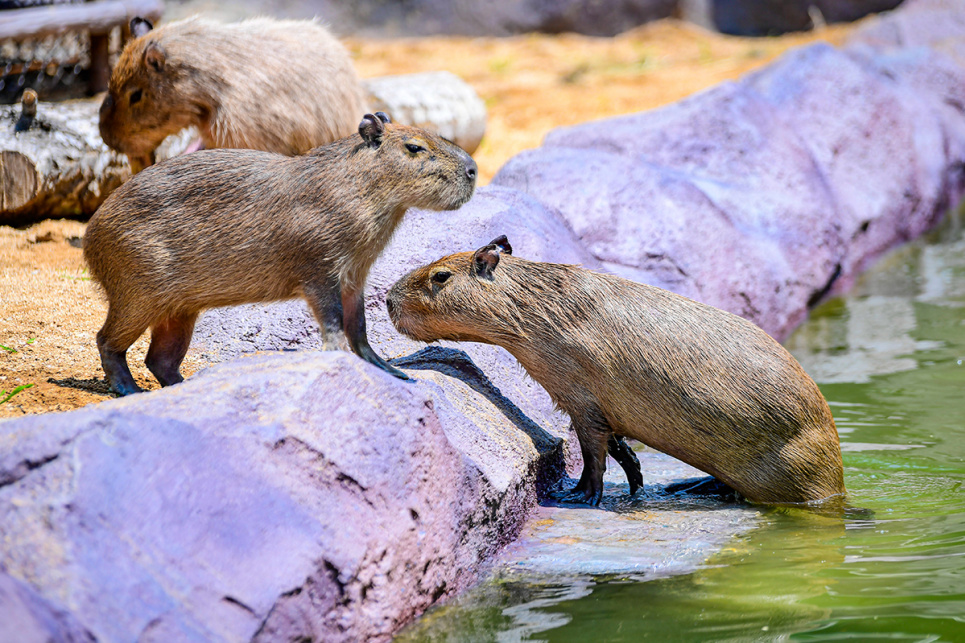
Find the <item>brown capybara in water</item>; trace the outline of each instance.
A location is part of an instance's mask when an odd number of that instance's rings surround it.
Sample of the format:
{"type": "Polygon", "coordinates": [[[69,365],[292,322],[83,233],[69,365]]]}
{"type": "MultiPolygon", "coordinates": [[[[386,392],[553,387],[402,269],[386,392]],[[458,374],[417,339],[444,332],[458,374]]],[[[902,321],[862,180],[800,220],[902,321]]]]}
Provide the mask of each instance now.
{"type": "Polygon", "coordinates": [[[352,350],[362,358],[401,378],[407,377],[383,361],[367,343],[363,295],[367,274],[408,208],[443,210],[460,208],[473,194],[477,169],[471,157],[455,144],[424,130],[390,123],[382,112],[362,118],[358,133],[295,158],[251,150],[208,150],[173,158],[144,170],[111,194],[90,220],[84,239],[84,256],[93,278],[103,287],[108,299],[107,319],[96,337],[103,367],[113,389],[122,395],[139,391],[126,362],[126,350],[150,326],[153,334],[145,362],[163,386],[183,381],[178,369],[188,347],[198,313],[207,308],[304,296],[320,324],[326,349],[338,347],[343,334],[352,350]]]}
{"type": "Polygon", "coordinates": [[[608,439],[613,435],[631,437],[715,476],[752,502],[795,503],[818,501],[845,493],[839,441],[832,414],[817,386],[788,352],[757,326],[742,318],[661,289],[569,265],[533,262],[513,257],[505,236],[476,251],[451,255],[411,272],[392,286],[386,301],[393,323],[400,332],[419,341],[452,340],[496,344],[508,350],[571,418],[585,462],[582,477],[564,501],[597,504],[601,501],[608,439]]]}
{"type": "Polygon", "coordinates": [[[365,95],[346,49],[326,28],[313,21],[279,20],[262,17],[228,25],[194,17],[152,29],[151,23],[137,17],[130,22],[133,39],[126,44],[111,74],[108,93],[100,108],[100,133],[106,144],[129,157],[134,173],[153,162],[153,150],[168,136],[190,126],[198,127],[205,148],[246,148],[295,155],[352,134],[367,109],[365,95]]]}

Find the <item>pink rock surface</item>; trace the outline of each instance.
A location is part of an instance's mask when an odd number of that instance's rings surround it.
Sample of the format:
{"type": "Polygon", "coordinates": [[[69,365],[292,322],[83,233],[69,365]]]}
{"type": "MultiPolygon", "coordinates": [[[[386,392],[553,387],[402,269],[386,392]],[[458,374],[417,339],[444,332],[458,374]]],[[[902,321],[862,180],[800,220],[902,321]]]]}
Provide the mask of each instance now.
{"type": "MultiPolygon", "coordinates": [[[[466,423],[458,389],[440,390],[444,376],[428,373],[421,385],[402,382],[345,353],[304,351],[297,354],[250,357],[213,368],[177,387],[109,402],[75,412],[32,417],[1,424],[0,540],[7,571],[76,613],[97,640],[193,641],[288,640],[344,641],[383,640],[433,602],[463,588],[474,579],[480,563],[513,538],[535,500],[535,467],[515,472],[525,452],[533,462],[540,444],[548,462],[560,442],[531,422],[513,430],[483,415],[466,423]]],[[[498,403],[487,411],[500,415],[498,403]]]]}
{"type": "Polygon", "coordinates": [[[615,273],[667,288],[749,318],[777,338],[784,339],[815,303],[831,290],[845,288],[854,276],[884,251],[929,229],[961,195],[964,122],[960,93],[965,85],[965,71],[931,50],[882,54],[858,45],[845,52],[820,44],[794,51],[773,64],[735,83],[726,83],[663,109],[555,130],[548,135],[543,147],[517,156],[501,170],[492,183],[532,193],[568,221],[589,251],[615,273]]]}

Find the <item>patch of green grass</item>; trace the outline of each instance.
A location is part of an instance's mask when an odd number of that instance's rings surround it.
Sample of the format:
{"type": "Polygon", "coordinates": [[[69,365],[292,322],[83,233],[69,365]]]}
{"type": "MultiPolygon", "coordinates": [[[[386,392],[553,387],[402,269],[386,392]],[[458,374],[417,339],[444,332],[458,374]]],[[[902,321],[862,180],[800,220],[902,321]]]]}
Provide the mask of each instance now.
{"type": "Polygon", "coordinates": [[[0,391],[0,395],[4,399],[0,399],[0,405],[7,402],[16,395],[24,390],[31,388],[35,384],[28,384],[20,385],[15,388],[9,393],[4,390],[0,391]]]}
{"type": "Polygon", "coordinates": [[[508,72],[513,60],[508,57],[497,57],[489,59],[488,65],[491,72],[496,73],[504,73],[508,72]]]}
{"type": "Polygon", "coordinates": [[[64,279],[76,280],[81,281],[90,281],[92,277],[88,276],[77,276],[64,274],[57,275],[64,279]]]}

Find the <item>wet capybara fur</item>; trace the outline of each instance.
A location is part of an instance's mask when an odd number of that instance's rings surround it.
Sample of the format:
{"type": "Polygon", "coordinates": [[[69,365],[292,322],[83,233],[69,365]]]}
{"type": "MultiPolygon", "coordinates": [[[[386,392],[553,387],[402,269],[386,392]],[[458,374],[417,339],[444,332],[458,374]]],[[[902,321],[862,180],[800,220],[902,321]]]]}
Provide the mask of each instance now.
{"type": "Polygon", "coordinates": [[[131,20],[132,39],[125,45],[111,73],[108,92],[100,108],[100,134],[107,145],[128,156],[134,173],[154,162],[154,149],[168,136],[192,125],[198,128],[204,148],[247,148],[296,155],[352,134],[367,109],[365,94],[346,48],[323,26],[310,20],[280,20],[264,17],[226,24],[194,17],[153,28],[150,22],[139,18],[131,20]]]}
{"type": "Polygon", "coordinates": [[[788,352],[757,326],[745,319],[658,288],[568,265],[534,262],[514,257],[505,236],[476,251],[451,255],[409,273],[392,287],[386,300],[391,319],[400,332],[419,341],[452,340],[497,344],[511,353],[571,419],[581,447],[585,467],[578,483],[562,500],[598,504],[601,499],[608,441],[612,435],[634,438],[714,476],[754,503],[803,503],[821,501],[845,493],[838,435],[829,407],[815,383],[788,352]]]}
{"type": "Polygon", "coordinates": [[[392,124],[384,113],[364,116],[356,134],[296,157],[251,150],[208,150],[173,158],[144,170],[111,194],[90,220],[84,239],[84,256],[93,278],[104,288],[108,301],[107,319],[96,337],[102,363],[113,390],[123,394],[139,391],[126,362],[126,350],[149,326],[153,332],[145,363],[163,386],[182,381],[179,368],[189,344],[197,316],[205,308],[304,297],[321,326],[325,348],[343,347],[343,331],[349,347],[362,358],[402,378],[406,376],[383,361],[369,346],[366,334],[363,294],[367,274],[409,207],[440,210],[457,209],[472,197],[477,169],[467,152],[437,135],[418,128],[392,124]]]}

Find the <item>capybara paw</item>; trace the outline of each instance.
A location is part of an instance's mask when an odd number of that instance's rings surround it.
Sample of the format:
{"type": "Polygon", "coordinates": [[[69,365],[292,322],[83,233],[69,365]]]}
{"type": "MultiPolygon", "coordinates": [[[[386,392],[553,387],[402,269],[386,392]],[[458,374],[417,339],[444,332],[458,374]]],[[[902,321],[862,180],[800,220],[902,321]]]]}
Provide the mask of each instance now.
{"type": "Polygon", "coordinates": [[[572,489],[563,489],[552,495],[553,499],[562,504],[574,504],[594,506],[598,506],[602,499],[602,488],[597,491],[590,489],[581,489],[578,485],[572,489]]]}
{"type": "Polygon", "coordinates": [[[415,381],[401,370],[397,369],[390,365],[386,363],[382,364],[378,364],[381,368],[390,374],[402,380],[407,381],[415,381]]]}
{"type": "Polygon", "coordinates": [[[135,384],[131,385],[117,385],[111,384],[110,386],[111,390],[119,396],[125,396],[137,393],[143,392],[143,389],[135,384]]]}

